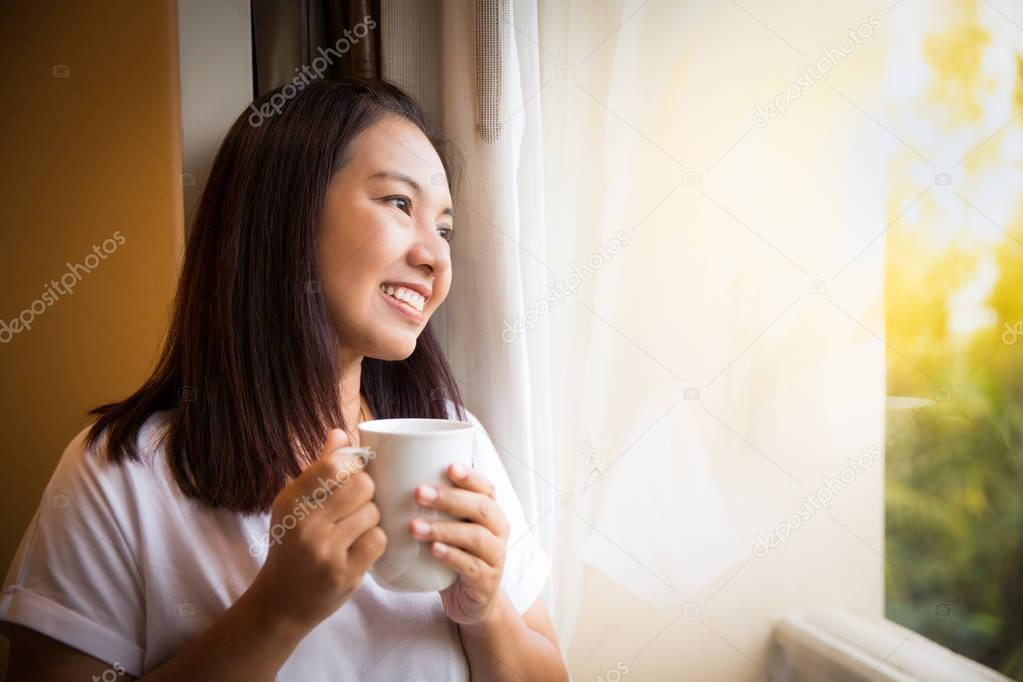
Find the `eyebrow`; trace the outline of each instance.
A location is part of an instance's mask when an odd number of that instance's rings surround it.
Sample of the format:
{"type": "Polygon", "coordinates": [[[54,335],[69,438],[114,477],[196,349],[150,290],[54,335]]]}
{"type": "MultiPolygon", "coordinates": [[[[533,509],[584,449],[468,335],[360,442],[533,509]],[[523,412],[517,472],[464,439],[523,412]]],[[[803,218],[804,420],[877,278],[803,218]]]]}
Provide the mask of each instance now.
{"type": "MultiPolygon", "coordinates": [[[[380,171],[370,176],[367,180],[382,179],[388,179],[404,183],[411,187],[416,195],[421,195],[423,192],[421,185],[409,176],[400,172],[394,171],[380,171]]],[[[441,215],[446,215],[453,219],[454,217],[453,209],[450,206],[441,211],[441,215]]]]}

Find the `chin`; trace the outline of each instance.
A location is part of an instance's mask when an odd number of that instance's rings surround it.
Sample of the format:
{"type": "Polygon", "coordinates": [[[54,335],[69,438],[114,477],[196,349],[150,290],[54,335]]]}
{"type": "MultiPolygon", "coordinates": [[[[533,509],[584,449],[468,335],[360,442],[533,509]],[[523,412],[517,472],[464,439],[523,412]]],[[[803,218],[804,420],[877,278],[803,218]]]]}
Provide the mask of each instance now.
{"type": "Polygon", "coordinates": [[[376,351],[369,355],[377,359],[385,361],[399,361],[407,359],[414,351],[416,347],[416,340],[412,338],[411,342],[403,342],[394,340],[378,345],[376,351]]]}

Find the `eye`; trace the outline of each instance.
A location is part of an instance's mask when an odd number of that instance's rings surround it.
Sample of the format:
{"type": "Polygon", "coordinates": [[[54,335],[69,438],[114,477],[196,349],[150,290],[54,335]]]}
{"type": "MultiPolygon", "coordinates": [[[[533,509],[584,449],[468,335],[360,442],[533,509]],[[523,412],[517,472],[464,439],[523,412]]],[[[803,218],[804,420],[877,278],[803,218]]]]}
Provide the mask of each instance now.
{"type": "Polygon", "coordinates": [[[404,202],[408,208],[403,208],[399,206],[399,209],[408,214],[411,215],[411,201],[408,197],[402,196],[392,196],[384,199],[384,201],[393,202],[393,201],[404,202]]]}
{"type": "Polygon", "coordinates": [[[441,225],[438,229],[442,234],[442,236],[446,241],[451,242],[454,237],[454,229],[447,225],[441,225]]]}

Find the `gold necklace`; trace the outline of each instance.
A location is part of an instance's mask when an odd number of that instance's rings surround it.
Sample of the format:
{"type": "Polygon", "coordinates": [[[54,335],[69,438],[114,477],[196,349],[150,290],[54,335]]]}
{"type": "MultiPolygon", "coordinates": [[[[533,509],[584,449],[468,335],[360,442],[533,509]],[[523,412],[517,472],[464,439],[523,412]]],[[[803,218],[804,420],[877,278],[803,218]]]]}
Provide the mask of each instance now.
{"type": "Polygon", "coordinates": [[[359,447],[359,443],[353,441],[358,441],[358,437],[356,435],[358,432],[357,425],[363,421],[367,421],[365,412],[363,404],[363,400],[360,393],[360,404],[359,419],[356,425],[355,433],[348,432],[349,438],[354,447],[359,447]]]}

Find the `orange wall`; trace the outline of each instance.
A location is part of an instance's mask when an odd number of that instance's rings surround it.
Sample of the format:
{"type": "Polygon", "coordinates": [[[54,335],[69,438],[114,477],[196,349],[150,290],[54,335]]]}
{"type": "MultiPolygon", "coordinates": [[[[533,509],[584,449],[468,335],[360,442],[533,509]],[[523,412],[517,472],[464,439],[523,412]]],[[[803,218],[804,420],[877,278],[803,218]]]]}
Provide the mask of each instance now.
{"type": "MultiPolygon", "coordinates": [[[[87,422],[87,408],[137,389],[154,364],[169,315],[183,244],[179,98],[176,13],[174,0],[67,1],[6,0],[0,4],[0,62],[4,65],[0,125],[2,228],[0,238],[0,373],[3,377],[0,482],[4,523],[0,528],[0,562],[5,572],[65,445],[87,422]],[[49,284],[69,272],[68,265],[95,265],[61,293],[49,284]],[[13,331],[11,321],[35,304],[35,312],[25,314],[32,328],[13,331]]],[[[6,667],[6,646],[1,639],[0,670],[6,667]]]]}

